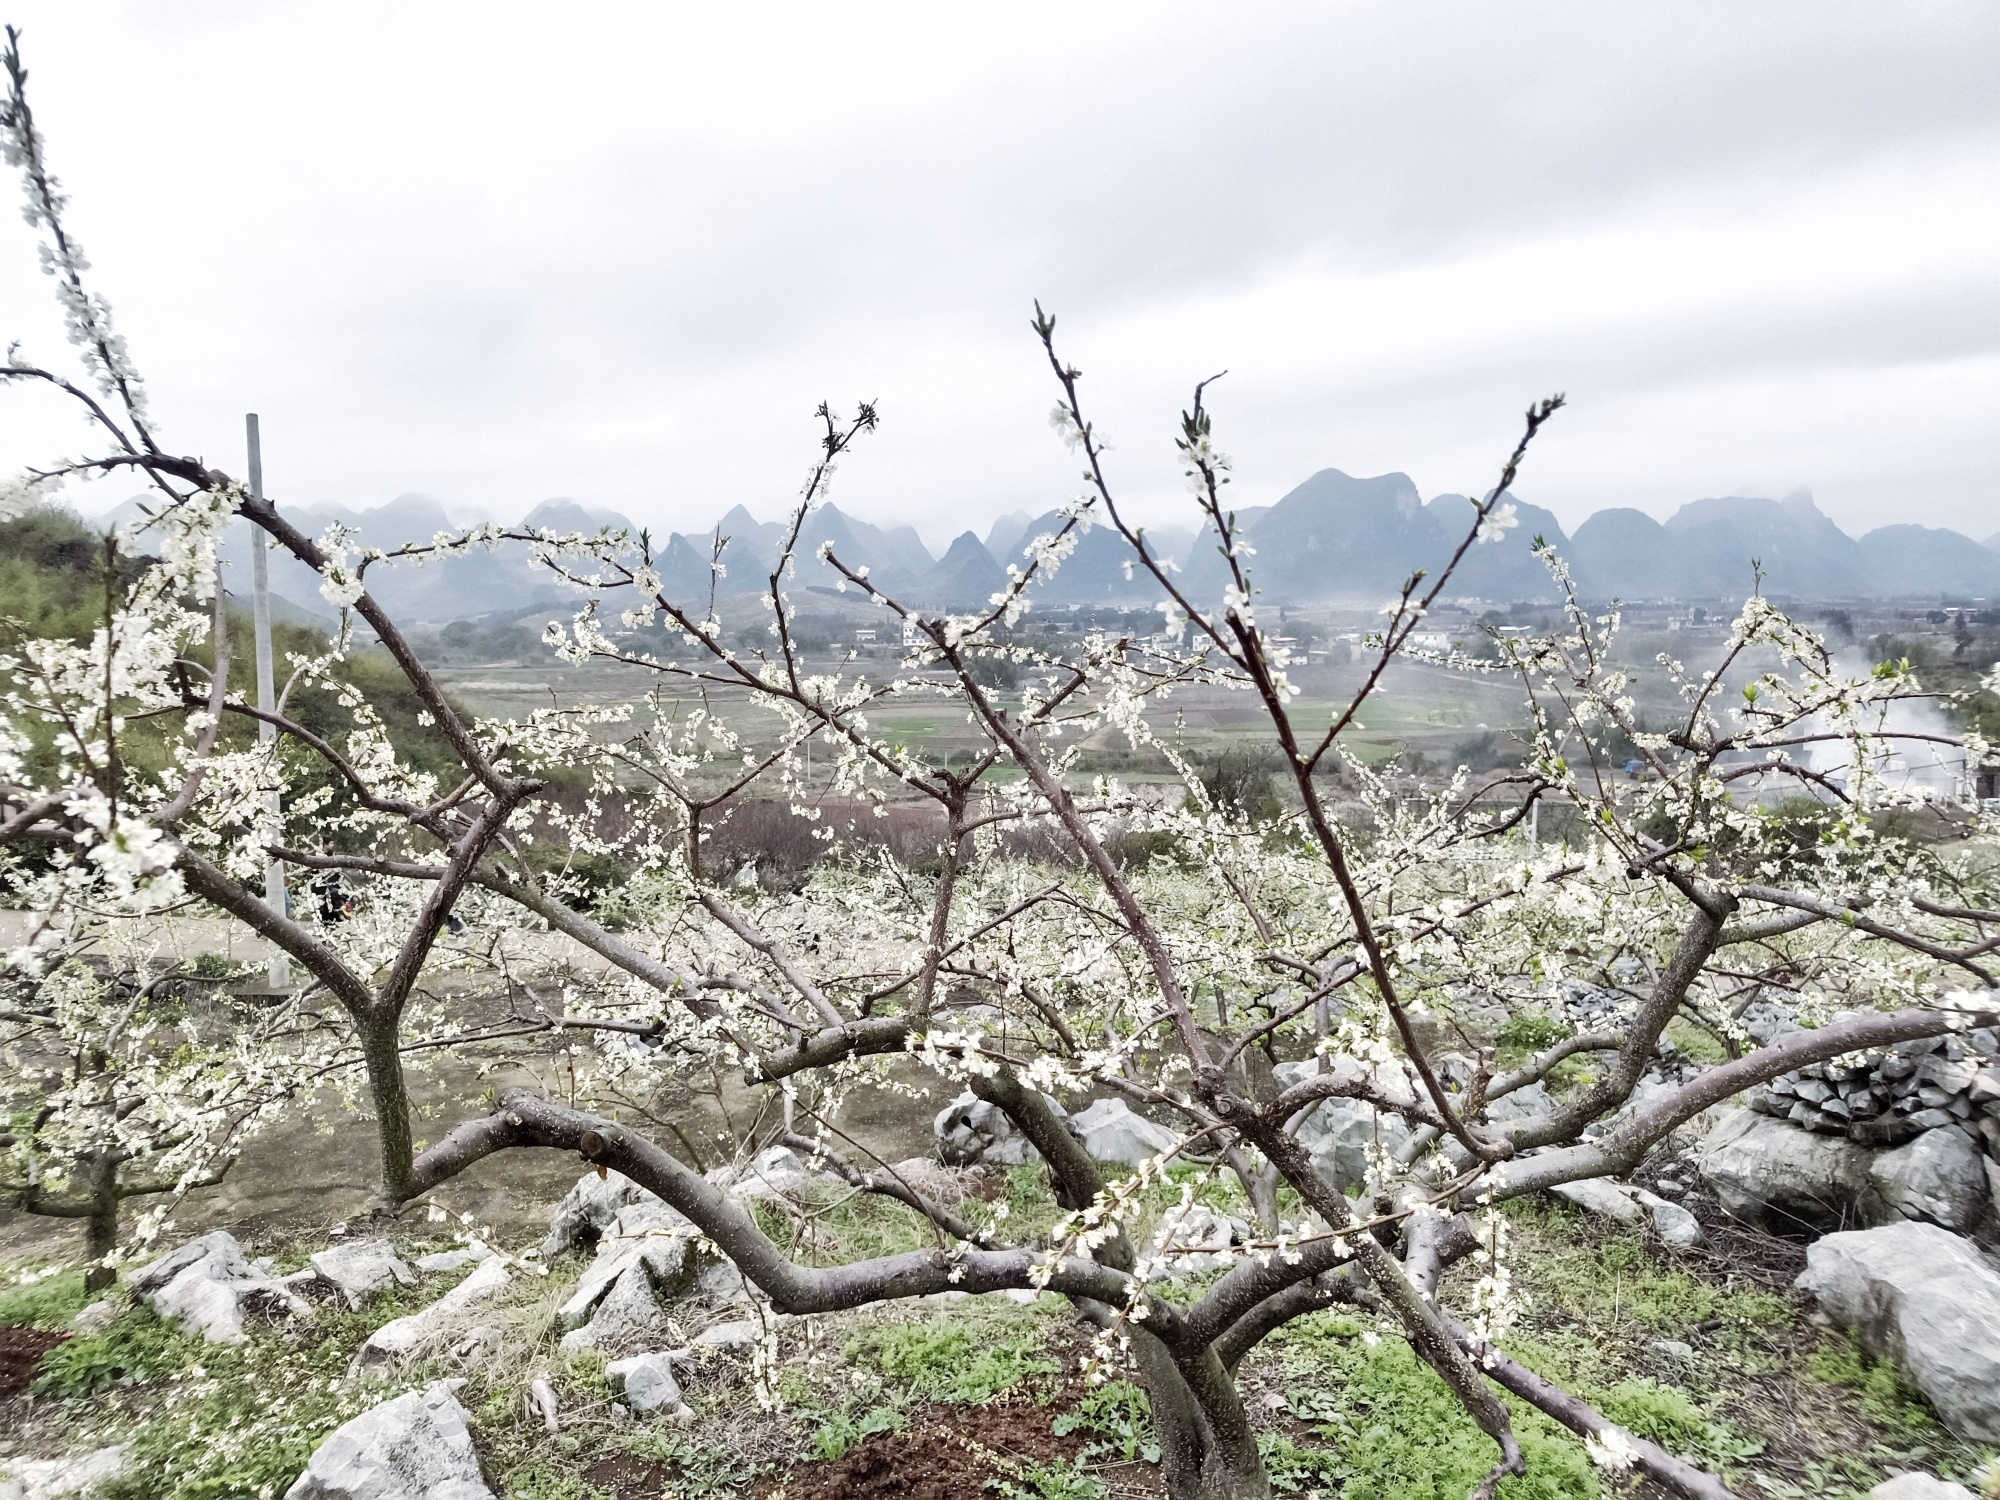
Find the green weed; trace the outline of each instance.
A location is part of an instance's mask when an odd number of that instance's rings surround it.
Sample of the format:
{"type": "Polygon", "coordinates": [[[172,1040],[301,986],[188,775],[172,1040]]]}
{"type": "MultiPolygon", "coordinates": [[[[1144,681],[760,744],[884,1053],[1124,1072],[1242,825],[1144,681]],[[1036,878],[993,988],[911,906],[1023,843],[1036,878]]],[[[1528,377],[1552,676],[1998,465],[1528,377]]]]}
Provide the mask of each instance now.
{"type": "Polygon", "coordinates": [[[1907,1384],[1893,1361],[1874,1361],[1851,1339],[1832,1340],[1807,1357],[1807,1371],[1821,1382],[1856,1390],[1865,1416],[1879,1425],[1894,1429],[1925,1431],[1937,1426],[1918,1393],[1907,1384]]]}
{"type": "Polygon", "coordinates": [[[849,1342],[844,1351],[848,1360],[873,1362],[885,1378],[920,1398],[945,1402],[978,1403],[1034,1375],[1054,1373],[1059,1367],[1040,1353],[1035,1342],[997,1327],[955,1323],[946,1325],[914,1324],[872,1330],[849,1342]]]}
{"type": "Polygon", "coordinates": [[[84,1271],[72,1270],[51,1275],[28,1273],[28,1277],[0,1289],[0,1326],[30,1326],[67,1331],[72,1318],[90,1299],[83,1286],[84,1271]]]}
{"type": "MultiPolygon", "coordinates": [[[[1492,1465],[1496,1452],[1440,1379],[1400,1339],[1374,1343],[1328,1336],[1309,1333],[1303,1350],[1286,1349],[1287,1373],[1312,1374],[1312,1400],[1302,1405],[1317,1434],[1335,1444],[1344,1481],[1341,1500],[1407,1500],[1414,1496],[1465,1494],[1492,1465]]],[[[1501,1500],[1597,1500],[1601,1487],[1580,1445],[1540,1412],[1509,1402],[1529,1472],[1501,1482],[1501,1500]]],[[[1334,1463],[1282,1454],[1297,1493],[1315,1489],[1334,1463]]],[[[1293,1344],[1291,1328],[1274,1335],[1284,1346],[1293,1344]]]]}
{"type": "Polygon", "coordinates": [[[149,1382],[191,1357],[192,1343],[145,1307],[135,1307],[97,1334],[69,1339],[43,1355],[33,1387],[36,1394],[70,1400],[95,1395],[121,1385],[128,1386],[149,1382]]]}
{"type": "Polygon", "coordinates": [[[1031,1462],[1022,1465],[1013,1476],[987,1480],[987,1487],[996,1491],[1005,1500],[1102,1500],[1110,1493],[1105,1483],[1068,1459],[1058,1458],[1047,1463],[1031,1462]]]}
{"type": "Polygon", "coordinates": [[[1337,1494],[1348,1470],[1337,1454],[1327,1450],[1300,1446],[1280,1432],[1263,1432],[1258,1435],[1258,1449],[1273,1493],[1304,1496],[1306,1500],[1324,1500],[1337,1494]]]}
{"type": "Polygon", "coordinates": [[[647,1426],[624,1443],[626,1450],[637,1457],[672,1465],[677,1477],[666,1493],[688,1500],[704,1500],[710,1496],[733,1497],[743,1494],[762,1471],[762,1466],[735,1450],[727,1447],[707,1447],[674,1433],[647,1426]]]}
{"type": "Polygon", "coordinates": [[[836,1461],[865,1438],[879,1433],[899,1431],[907,1425],[907,1417],[897,1406],[877,1405],[856,1416],[848,1406],[830,1415],[814,1429],[810,1442],[811,1456],[818,1461],[836,1461]]]}
{"type": "Polygon", "coordinates": [[[1130,1463],[1142,1457],[1149,1462],[1157,1462],[1160,1450],[1153,1436],[1149,1402],[1143,1390],[1130,1382],[1113,1381],[1091,1388],[1071,1410],[1055,1418],[1051,1428],[1058,1437],[1080,1432],[1091,1435],[1083,1451],[1083,1457],[1130,1463]]]}
{"type": "Polygon", "coordinates": [[[1762,1452],[1763,1442],[1741,1437],[1725,1424],[1710,1419],[1699,1410],[1683,1390],[1643,1378],[1631,1378],[1618,1383],[1602,1395],[1597,1404],[1604,1415],[1631,1432],[1706,1467],[1738,1462],[1762,1452]]]}

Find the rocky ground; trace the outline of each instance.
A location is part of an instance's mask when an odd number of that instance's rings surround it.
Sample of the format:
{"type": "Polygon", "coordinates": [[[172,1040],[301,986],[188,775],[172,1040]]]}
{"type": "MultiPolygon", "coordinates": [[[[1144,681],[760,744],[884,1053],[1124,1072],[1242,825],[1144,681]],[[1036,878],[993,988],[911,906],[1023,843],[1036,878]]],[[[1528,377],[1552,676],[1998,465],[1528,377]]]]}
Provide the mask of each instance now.
{"type": "MultiPolygon", "coordinates": [[[[814,1319],[778,1319],[724,1265],[704,1257],[676,1214],[621,1179],[583,1176],[533,1236],[482,1238],[462,1224],[355,1225],[304,1241],[275,1230],[202,1236],[87,1302],[76,1272],[16,1265],[0,1302],[0,1391],[8,1437],[0,1497],[92,1492],[116,1500],[425,1496],[425,1500],[636,1500],[642,1496],[931,1496],[1095,1500],[1157,1494],[1143,1399],[1127,1384],[1089,1387],[1077,1377],[1088,1340],[1058,1298],[956,1296],[814,1319]]],[[[1954,1435],[1908,1369],[1829,1317],[1837,1270],[1795,1285],[1824,1254],[1727,1218],[1708,1192],[1683,1191],[1700,1231],[1695,1244],[1669,1244],[1644,1213],[1625,1220],[1552,1199],[1513,1206],[1515,1264],[1530,1310],[1508,1342],[1513,1354],[1585,1394],[1622,1423],[1727,1476],[1744,1497],[1860,1496],[1905,1470],[1974,1483],[1993,1445],[1954,1435]]],[[[1350,1316],[1316,1315],[1260,1348],[1243,1373],[1277,1493],[1355,1499],[1462,1494],[1487,1462],[1485,1443],[1401,1342],[1350,1316]]],[[[858,1198],[781,1152],[765,1155],[736,1182],[775,1231],[814,1225],[800,1252],[831,1260],[918,1243],[915,1224],[896,1206],[858,1198]]],[[[1502,1488],[1508,1499],[1649,1493],[1595,1469],[1569,1434],[1520,1409],[1531,1474],[1502,1488]]],[[[1053,1215],[1038,1165],[911,1163],[972,1207],[1006,1201],[1016,1234],[1053,1215]]],[[[939,1127],[960,1153],[1010,1155],[1003,1141],[970,1142],[949,1109],[939,1127]]],[[[1210,1184],[1202,1200],[1221,1225],[1245,1209],[1229,1187],[1210,1184]]],[[[1096,1149],[1112,1150],[1116,1111],[1097,1111],[1096,1149]]],[[[1902,1220],[1888,1232],[1967,1240],[1902,1220]]],[[[1696,1180],[1694,1152],[1661,1167],[1696,1180]]],[[[1994,1274],[1975,1249],[1967,1275],[1994,1274]]],[[[1893,1279],[1907,1247],[1878,1269],[1893,1279]]]]}

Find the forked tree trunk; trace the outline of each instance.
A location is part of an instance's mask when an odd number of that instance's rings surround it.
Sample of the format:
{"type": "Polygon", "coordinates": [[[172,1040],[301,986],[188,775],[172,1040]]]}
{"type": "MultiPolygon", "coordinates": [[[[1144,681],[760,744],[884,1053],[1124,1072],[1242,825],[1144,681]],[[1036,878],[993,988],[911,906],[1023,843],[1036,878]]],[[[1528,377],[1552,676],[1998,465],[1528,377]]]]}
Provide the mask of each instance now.
{"type": "Polygon", "coordinates": [[[1163,1343],[1140,1327],[1130,1328],[1131,1345],[1141,1383],[1147,1392],[1160,1453],[1160,1471],[1170,1500],[1269,1500],[1271,1492],[1254,1436],[1232,1377],[1212,1349],[1187,1361],[1177,1361],[1163,1343]]]}

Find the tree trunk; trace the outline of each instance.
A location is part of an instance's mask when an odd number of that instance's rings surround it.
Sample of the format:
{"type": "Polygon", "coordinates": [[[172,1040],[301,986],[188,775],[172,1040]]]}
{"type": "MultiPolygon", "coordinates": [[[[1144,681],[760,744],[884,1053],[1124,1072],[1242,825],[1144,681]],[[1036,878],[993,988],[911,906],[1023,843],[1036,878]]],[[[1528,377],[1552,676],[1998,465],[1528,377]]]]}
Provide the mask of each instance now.
{"type": "Polygon", "coordinates": [[[357,1027],[377,1122],[382,1198],[386,1207],[399,1205],[412,1194],[413,1143],[408,1092],[401,1061],[398,1018],[393,1015],[357,1018],[357,1027]]]}
{"type": "Polygon", "coordinates": [[[1177,1361],[1164,1345],[1142,1327],[1131,1327],[1130,1337],[1140,1379],[1147,1392],[1160,1453],[1160,1470],[1170,1500],[1269,1500],[1270,1489],[1255,1439],[1233,1380],[1212,1349],[1185,1361],[1177,1361]]]}
{"type": "Polygon", "coordinates": [[[101,1152],[91,1160],[89,1175],[90,1199],[87,1223],[87,1258],[93,1265],[86,1275],[86,1285],[91,1291],[110,1283],[114,1273],[99,1264],[116,1249],[120,1200],[119,1189],[119,1162],[111,1152],[101,1152]]]}

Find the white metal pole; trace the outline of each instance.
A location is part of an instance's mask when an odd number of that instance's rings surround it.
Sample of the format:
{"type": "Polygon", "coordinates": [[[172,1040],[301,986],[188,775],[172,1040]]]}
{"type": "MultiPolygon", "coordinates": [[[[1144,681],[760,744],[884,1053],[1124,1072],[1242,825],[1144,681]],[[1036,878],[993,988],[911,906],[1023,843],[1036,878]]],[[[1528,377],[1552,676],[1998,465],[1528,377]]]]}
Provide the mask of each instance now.
{"type": "MultiPolygon", "coordinates": [[[[276,707],[268,575],[267,540],[262,530],[253,525],[250,529],[257,705],[261,714],[275,714],[276,707]]],[[[262,498],[263,486],[259,415],[246,414],[249,489],[253,497],[262,498]]],[[[265,903],[276,915],[287,915],[288,900],[283,867],[277,859],[268,858],[265,870],[265,903]]],[[[290,963],[283,951],[273,948],[268,967],[268,981],[273,990],[288,989],[291,982],[290,963]]],[[[259,720],[259,742],[267,747],[275,744],[276,728],[267,720],[259,720]]],[[[275,788],[267,794],[267,809],[275,821],[280,809],[279,792],[275,788]]]]}

